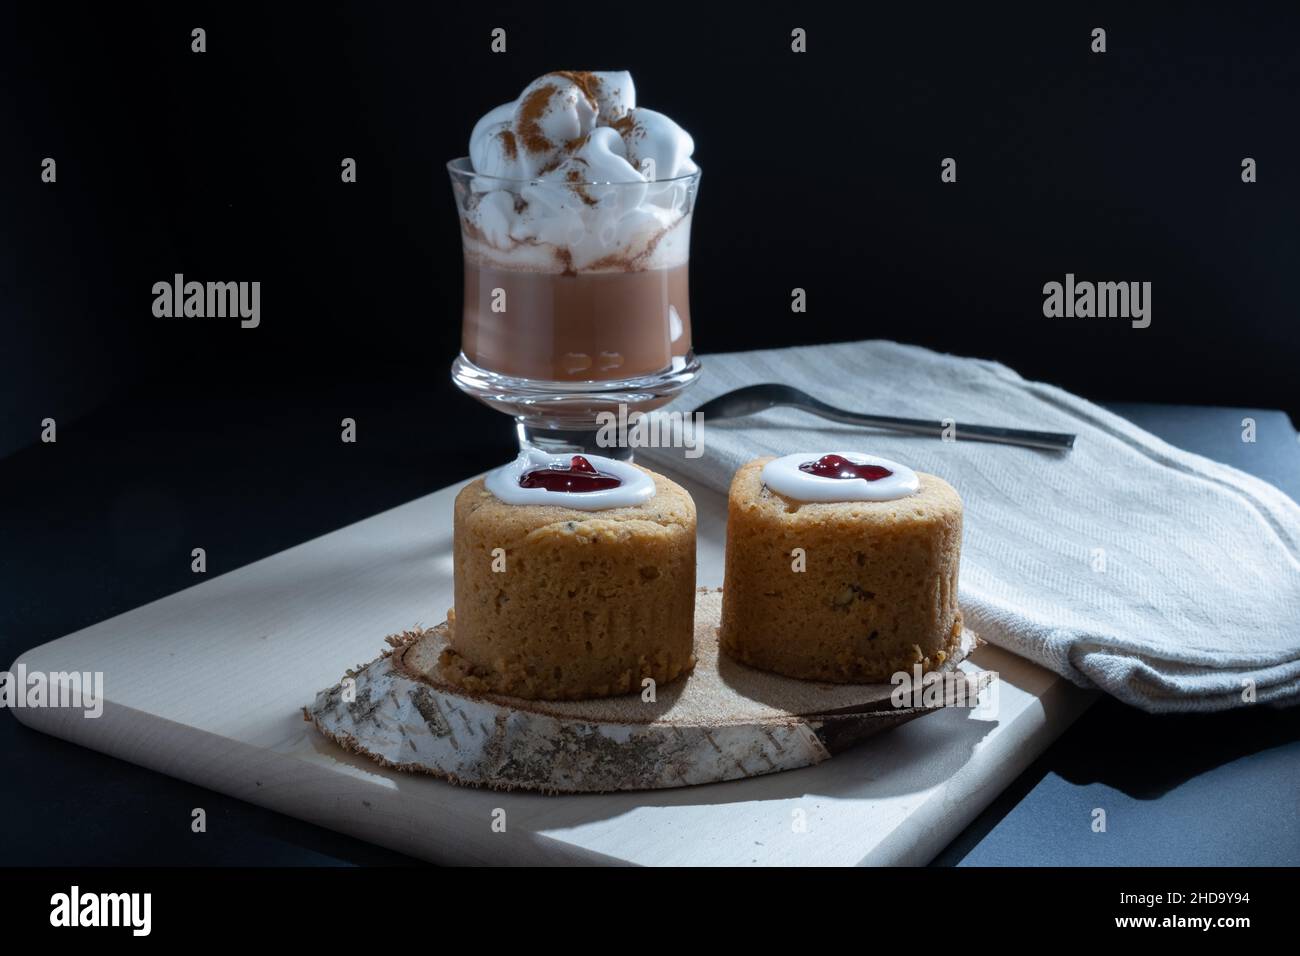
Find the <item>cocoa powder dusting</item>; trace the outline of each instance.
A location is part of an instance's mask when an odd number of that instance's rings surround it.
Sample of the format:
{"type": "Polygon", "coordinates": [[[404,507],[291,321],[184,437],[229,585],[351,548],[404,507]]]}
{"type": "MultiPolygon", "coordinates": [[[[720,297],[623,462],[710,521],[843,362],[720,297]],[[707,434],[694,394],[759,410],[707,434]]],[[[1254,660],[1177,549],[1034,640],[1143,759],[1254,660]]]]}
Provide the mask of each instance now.
{"type": "Polygon", "coordinates": [[[506,128],[499,134],[503,150],[508,159],[515,160],[517,156],[517,143],[513,132],[506,128]]]}
{"type": "Polygon", "coordinates": [[[566,276],[576,276],[576,271],[573,266],[572,255],[569,249],[561,247],[556,247],[554,251],[556,258],[562,267],[562,274],[566,276]]]}
{"type": "Polygon", "coordinates": [[[578,167],[588,167],[586,160],[575,158],[573,162],[573,167],[568,170],[565,177],[567,182],[573,184],[572,189],[582,202],[589,206],[594,206],[598,204],[596,199],[592,197],[585,187],[587,182],[583,170],[578,167]]]}
{"type": "Polygon", "coordinates": [[[589,264],[586,268],[590,271],[617,270],[631,272],[643,271],[649,267],[649,260],[667,232],[676,226],[675,223],[656,233],[639,252],[632,254],[626,252],[609,254],[589,264]]]}
{"type": "Polygon", "coordinates": [[[540,119],[548,112],[553,97],[558,91],[554,85],[543,85],[529,93],[520,105],[517,126],[518,134],[526,151],[532,153],[549,152],[554,146],[541,130],[540,119]]]}
{"type": "Polygon", "coordinates": [[[579,87],[583,94],[593,107],[597,107],[597,94],[601,81],[589,71],[553,71],[551,75],[562,77],[569,80],[579,87]]]}

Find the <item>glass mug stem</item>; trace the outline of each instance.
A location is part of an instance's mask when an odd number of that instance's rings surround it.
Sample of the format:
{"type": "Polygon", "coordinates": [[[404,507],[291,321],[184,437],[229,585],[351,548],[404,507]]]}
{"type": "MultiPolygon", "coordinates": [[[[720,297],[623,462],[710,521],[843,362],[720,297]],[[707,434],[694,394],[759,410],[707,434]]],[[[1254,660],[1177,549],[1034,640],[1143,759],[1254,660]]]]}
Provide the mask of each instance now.
{"type": "Polygon", "coordinates": [[[615,444],[611,445],[602,441],[600,429],[577,430],[552,429],[539,425],[533,420],[520,416],[516,418],[516,433],[520,449],[535,448],[552,455],[561,456],[578,454],[585,455],[597,455],[620,460],[632,461],[632,449],[615,444]]]}

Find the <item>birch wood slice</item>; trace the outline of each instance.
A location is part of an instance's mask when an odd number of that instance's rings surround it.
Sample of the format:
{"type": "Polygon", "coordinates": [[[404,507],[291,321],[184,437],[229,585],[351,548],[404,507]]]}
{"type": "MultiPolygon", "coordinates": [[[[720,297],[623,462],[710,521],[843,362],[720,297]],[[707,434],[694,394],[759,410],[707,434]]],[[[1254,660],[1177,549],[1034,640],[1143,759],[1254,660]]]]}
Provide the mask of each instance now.
{"type": "Polygon", "coordinates": [[[656,701],[647,703],[640,694],[594,700],[550,702],[468,693],[441,679],[436,661],[446,642],[446,624],[387,638],[393,649],[320,694],[304,714],[325,736],[390,768],[434,774],[457,784],[568,793],[670,788],[720,782],[811,766],[872,735],[947,706],[971,706],[993,675],[956,668],[980,640],[970,631],[964,632],[960,651],[939,670],[953,675],[929,706],[895,707],[890,684],[854,685],[802,681],[755,670],[719,654],[717,635],[722,590],[700,589],[696,605],[696,667],[688,677],[656,690],[656,701]]]}

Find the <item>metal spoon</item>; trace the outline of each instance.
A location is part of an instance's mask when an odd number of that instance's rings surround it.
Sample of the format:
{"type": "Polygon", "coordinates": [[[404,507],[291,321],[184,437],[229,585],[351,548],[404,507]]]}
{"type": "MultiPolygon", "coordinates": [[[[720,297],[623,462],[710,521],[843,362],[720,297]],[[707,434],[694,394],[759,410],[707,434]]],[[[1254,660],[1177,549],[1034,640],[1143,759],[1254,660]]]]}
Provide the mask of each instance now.
{"type": "MultiPolygon", "coordinates": [[[[695,410],[706,418],[721,419],[744,417],[778,406],[799,408],[835,422],[938,437],[944,435],[945,423],[937,421],[865,414],[846,411],[825,403],[796,388],[777,384],[759,384],[741,388],[711,399],[695,410]]],[[[955,423],[953,435],[958,440],[969,440],[1054,450],[1070,450],[1077,435],[955,423]]]]}

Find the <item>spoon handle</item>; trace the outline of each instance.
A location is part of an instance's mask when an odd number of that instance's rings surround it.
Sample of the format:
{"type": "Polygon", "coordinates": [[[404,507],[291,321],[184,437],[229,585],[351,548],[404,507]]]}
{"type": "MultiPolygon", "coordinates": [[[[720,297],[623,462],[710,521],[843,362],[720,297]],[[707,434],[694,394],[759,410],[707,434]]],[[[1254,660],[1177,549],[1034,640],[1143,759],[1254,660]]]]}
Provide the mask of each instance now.
{"type": "MultiPolygon", "coordinates": [[[[955,423],[952,434],[956,440],[969,440],[1055,450],[1068,450],[1073,447],[1076,436],[1072,434],[1034,431],[1001,427],[955,423]]],[[[941,437],[946,429],[943,422],[847,412],[810,397],[805,403],[791,404],[838,423],[875,427],[897,431],[941,437]]]]}

